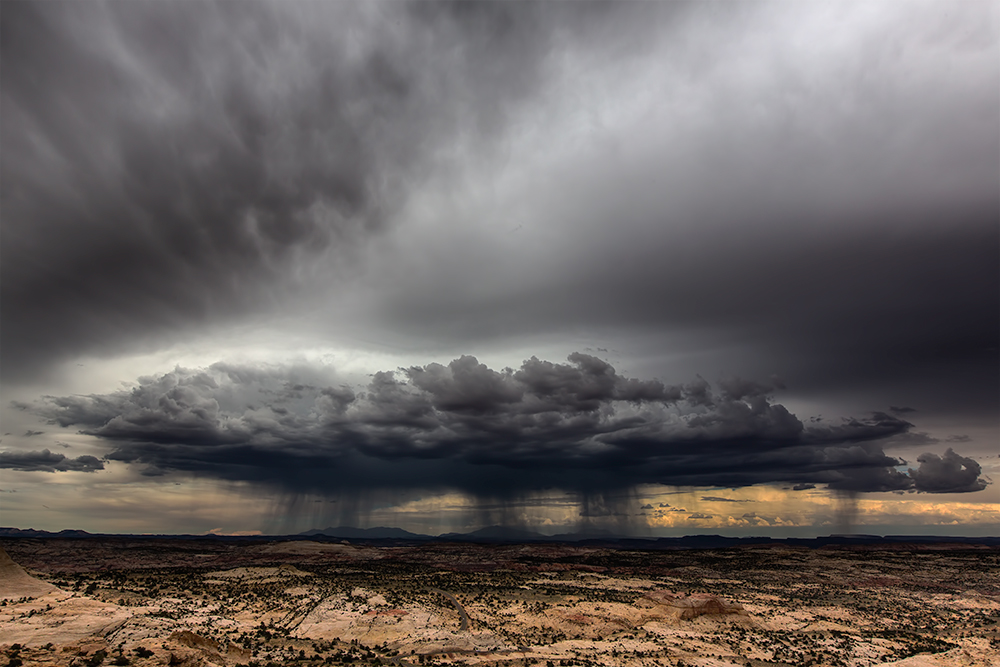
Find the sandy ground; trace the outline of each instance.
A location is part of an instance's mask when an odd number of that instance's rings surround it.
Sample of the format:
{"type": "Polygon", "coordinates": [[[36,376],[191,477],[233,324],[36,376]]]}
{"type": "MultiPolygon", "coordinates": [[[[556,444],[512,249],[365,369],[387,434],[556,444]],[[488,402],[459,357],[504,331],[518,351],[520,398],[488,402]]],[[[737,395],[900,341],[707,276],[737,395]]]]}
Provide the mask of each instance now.
{"type": "MultiPolygon", "coordinates": [[[[292,558],[294,562],[235,563],[231,567],[172,570],[108,570],[77,580],[73,592],[39,579],[0,550],[0,653],[29,665],[83,666],[103,657],[142,667],[155,665],[228,666],[256,664],[416,666],[426,661],[441,665],[607,665],[611,667],[839,667],[983,667],[1000,665],[997,622],[1000,618],[999,571],[989,566],[981,572],[978,589],[951,585],[949,592],[927,572],[913,584],[860,588],[846,580],[836,587],[823,582],[831,563],[849,573],[849,561],[817,554],[802,555],[795,577],[810,567],[814,581],[771,583],[772,570],[751,571],[746,578],[720,577],[709,567],[672,567],[656,575],[591,572],[593,565],[519,573],[513,569],[478,575],[421,566],[402,578],[379,569],[390,551],[372,556],[373,548],[303,542],[248,547],[249,558],[292,558]],[[698,591],[705,585],[730,592],[730,596],[698,591]],[[927,648],[913,656],[914,641],[927,642],[927,648]],[[461,611],[467,613],[469,628],[463,631],[461,611]],[[843,594],[842,605],[827,601],[843,594]]],[[[427,559],[426,553],[414,552],[414,560],[427,559]]]]}

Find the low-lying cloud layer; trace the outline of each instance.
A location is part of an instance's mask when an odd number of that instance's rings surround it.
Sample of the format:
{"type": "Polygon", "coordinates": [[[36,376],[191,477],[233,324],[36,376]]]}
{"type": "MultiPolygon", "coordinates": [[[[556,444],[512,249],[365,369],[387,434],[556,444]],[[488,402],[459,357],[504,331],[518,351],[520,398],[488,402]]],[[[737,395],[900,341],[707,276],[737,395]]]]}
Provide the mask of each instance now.
{"type": "Polygon", "coordinates": [[[104,463],[99,459],[90,455],[85,455],[71,459],[60,453],[53,453],[46,449],[39,451],[13,452],[0,452],[0,468],[5,468],[25,471],[58,472],[70,471],[91,472],[104,469],[104,463]]]}
{"type": "Polygon", "coordinates": [[[333,377],[329,369],[216,364],[204,369],[178,369],[157,377],[142,378],[134,388],[104,395],[47,397],[32,409],[62,427],[76,426],[110,446],[107,458],[140,466],[144,474],[157,475],[172,471],[273,485],[289,493],[336,494],[359,487],[393,489],[454,489],[481,496],[508,496],[546,488],[602,493],[648,483],[682,486],[743,486],[761,483],[823,484],[843,492],[906,490],[933,492],[977,491],[985,487],[978,464],[949,450],[943,458],[926,453],[908,474],[895,469],[906,463],[885,454],[878,441],[908,432],[910,423],[882,412],[832,423],[813,419],[807,424],[772,399],[773,386],[737,379],[722,380],[714,387],[701,378],[678,385],[624,377],[603,359],[576,352],[564,364],[529,358],[517,369],[493,370],[466,355],[445,366],[437,363],[375,373],[364,390],[322,382],[333,377]]]}

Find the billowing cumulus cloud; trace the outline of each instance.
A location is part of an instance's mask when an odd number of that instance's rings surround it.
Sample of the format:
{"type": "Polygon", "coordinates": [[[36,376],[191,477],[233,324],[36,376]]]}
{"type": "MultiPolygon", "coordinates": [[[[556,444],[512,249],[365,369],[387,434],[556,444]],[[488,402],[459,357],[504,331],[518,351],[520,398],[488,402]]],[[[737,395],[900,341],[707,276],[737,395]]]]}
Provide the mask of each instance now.
{"type": "Polygon", "coordinates": [[[917,490],[932,493],[959,493],[979,491],[986,487],[987,481],[980,477],[981,465],[971,458],[961,456],[948,447],[943,457],[928,452],[918,457],[919,466],[917,470],[910,469],[909,473],[914,480],[914,485],[917,490]]]}
{"type": "MultiPolygon", "coordinates": [[[[718,390],[702,379],[679,385],[623,377],[607,361],[576,352],[564,364],[529,358],[517,369],[494,370],[466,355],[446,365],[431,364],[375,373],[364,389],[323,383],[323,372],[294,367],[217,364],[205,369],[177,369],[161,376],[142,378],[134,388],[104,395],[47,397],[33,409],[61,427],[76,427],[110,445],[108,459],[140,465],[151,472],[174,471],[269,483],[286,489],[334,494],[357,485],[392,488],[454,488],[474,494],[504,494],[555,487],[575,491],[607,491],[643,484],[742,486],[769,482],[822,483],[842,491],[876,491],[912,488],[956,491],[955,483],[943,485],[956,455],[949,450],[942,465],[931,454],[911,477],[893,469],[902,462],[884,454],[877,441],[908,431],[910,424],[884,413],[833,423],[815,422],[807,426],[770,397],[769,386],[732,379],[720,382],[718,390]]],[[[594,516],[618,511],[596,503],[585,511],[594,516]]],[[[962,484],[962,490],[975,490],[978,466],[962,484]]],[[[707,495],[705,501],[746,502],[707,495]]]]}

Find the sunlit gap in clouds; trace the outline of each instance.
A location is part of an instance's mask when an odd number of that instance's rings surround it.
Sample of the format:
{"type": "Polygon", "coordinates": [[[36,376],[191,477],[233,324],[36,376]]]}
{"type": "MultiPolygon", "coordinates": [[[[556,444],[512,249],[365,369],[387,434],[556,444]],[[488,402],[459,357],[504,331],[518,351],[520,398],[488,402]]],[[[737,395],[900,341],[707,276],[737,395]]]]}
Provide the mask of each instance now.
{"type": "Polygon", "coordinates": [[[327,496],[285,494],[275,499],[269,514],[266,532],[291,533],[313,528],[338,527],[399,527],[415,532],[434,535],[450,532],[467,532],[494,526],[537,532],[544,535],[556,534],[650,536],[652,527],[642,509],[638,489],[589,492],[548,489],[514,495],[481,495],[445,490],[378,491],[361,489],[327,496]]]}

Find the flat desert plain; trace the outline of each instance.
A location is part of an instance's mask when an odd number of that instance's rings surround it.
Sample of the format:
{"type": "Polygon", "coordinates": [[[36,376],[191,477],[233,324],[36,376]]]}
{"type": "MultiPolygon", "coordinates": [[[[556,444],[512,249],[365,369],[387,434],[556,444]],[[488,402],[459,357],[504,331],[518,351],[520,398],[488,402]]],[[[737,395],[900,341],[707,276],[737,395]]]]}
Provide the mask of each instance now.
{"type": "Polygon", "coordinates": [[[405,544],[119,537],[76,539],[0,539],[0,665],[191,665],[338,665],[432,665],[750,667],[865,667],[888,664],[904,667],[994,667],[1000,664],[1000,550],[966,545],[894,545],[891,549],[851,547],[813,549],[770,546],[707,550],[630,550],[567,544],[491,545],[444,543],[405,544]]]}

